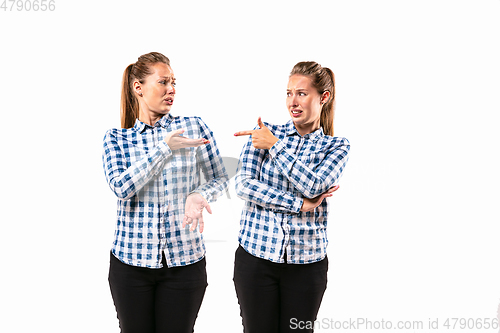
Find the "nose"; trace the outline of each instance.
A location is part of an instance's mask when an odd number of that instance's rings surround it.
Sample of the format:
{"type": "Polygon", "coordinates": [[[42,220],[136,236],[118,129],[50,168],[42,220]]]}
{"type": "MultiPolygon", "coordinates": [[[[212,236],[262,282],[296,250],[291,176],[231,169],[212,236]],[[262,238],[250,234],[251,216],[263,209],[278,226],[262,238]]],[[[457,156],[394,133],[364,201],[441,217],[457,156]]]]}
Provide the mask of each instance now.
{"type": "Polygon", "coordinates": [[[171,84],[170,84],[167,89],[167,93],[170,94],[174,95],[176,93],[175,86],[174,86],[171,84]]]}
{"type": "Polygon", "coordinates": [[[287,103],[290,109],[290,107],[294,107],[298,106],[298,101],[297,103],[296,95],[294,94],[290,96],[289,95],[287,99],[287,103]]]}

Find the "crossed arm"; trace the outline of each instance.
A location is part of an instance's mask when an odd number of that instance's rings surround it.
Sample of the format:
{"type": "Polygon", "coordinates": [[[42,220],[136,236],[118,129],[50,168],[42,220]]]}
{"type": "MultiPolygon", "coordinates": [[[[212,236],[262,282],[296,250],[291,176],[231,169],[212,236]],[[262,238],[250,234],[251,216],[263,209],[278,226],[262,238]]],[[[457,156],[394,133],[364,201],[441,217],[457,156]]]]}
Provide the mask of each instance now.
{"type": "MultiPolygon", "coordinates": [[[[293,184],[296,189],[304,195],[299,211],[311,211],[321,204],[324,199],[331,196],[340,186],[334,184],[335,180],[332,175],[330,166],[326,167],[324,175],[319,172],[315,172],[299,161],[295,161],[298,165],[295,169],[282,167],[281,164],[286,165],[286,160],[281,163],[276,163],[278,170],[293,184]],[[304,179],[308,180],[307,184],[304,184],[304,179]],[[328,177],[332,178],[326,181],[328,177]]],[[[256,200],[261,202],[255,202],[261,205],[266,206],[264,199],[258,200],[261,195],[259,192],[274,191],[266,185],[258,182],[258,176],[254,174],[257,172],[251,165],[246,169],[243,165],[239,178],[239,187],[253,188],[254,199],[245,189],[240,189],[239,195],[249,201],[256,200]],[[247,178],[253,178],[250,180],[245,180],[240,178],[246,178],[241,173],[247,173],[247,178]]],[[[270,150],[279,141],[267,127],[263,123],[259,116],[258,122],[259,128],[253,130],[236,132],[234,136],[251,135],[253,148],[260,150],[266,149],[270,150]]],[[[271,197],[278,195],[286,199],[286,195],[276,190],[279,193],[274,193],[271,197]]],[[[270,209],[276,209],[278,208],[267,205],[270,209]]],[[[260,164],[260,162],[252,161],[253,164],[260,164]]],[[[284,207],[280,207],[288,209],[289,203],[284,207]]],[[[341,166],[338,172],[340,176],[341,166]]]]}

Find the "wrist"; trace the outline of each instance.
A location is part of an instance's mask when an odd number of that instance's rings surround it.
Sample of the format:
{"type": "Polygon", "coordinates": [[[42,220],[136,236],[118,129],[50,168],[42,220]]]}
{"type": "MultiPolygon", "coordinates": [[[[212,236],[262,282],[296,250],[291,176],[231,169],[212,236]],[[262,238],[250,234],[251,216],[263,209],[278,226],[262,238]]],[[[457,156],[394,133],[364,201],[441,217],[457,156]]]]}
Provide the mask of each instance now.
{"type": "Polygon", "coordinates": [[[302,202],[300,207],[299,212],[305,212],[307,211],[305,206],[306,204],[306,202],[305,198],[301,198],[302,202]]]}
{"type": "Polygon", "coordinates": [[[268,145],[267,149],[271,149],[279,140],[279,139],[273,136],[272,140],[269,141],[269,147],[268,145]]]}
{"type": "Polygon", "coordinates": [[[278,138],[274,137],[274,139],[270,148],[271,148],[280,140],[278,138]]]}
{"type": "Polygon", "coordinates": [[[198,191],[196,190],[188,194],[188,198],[190,196],[197,195],[203,200],[206,202],[208,202],[204,195],[198,191]]]}

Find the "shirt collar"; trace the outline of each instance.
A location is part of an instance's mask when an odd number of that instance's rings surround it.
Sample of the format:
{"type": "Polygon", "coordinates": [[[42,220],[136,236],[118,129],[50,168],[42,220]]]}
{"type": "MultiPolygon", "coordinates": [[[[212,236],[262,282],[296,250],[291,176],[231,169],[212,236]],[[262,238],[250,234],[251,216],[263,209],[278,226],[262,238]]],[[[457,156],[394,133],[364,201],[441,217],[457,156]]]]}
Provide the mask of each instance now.
{"type": "MultiPolygon", "coordinates": [[[[297,130],[293,122],[293,120],[289,120],[286,124],[286,129],[285,127],[286,134],[287,136],[296,135],[294,134],[301,136],[297,130]]],[[[315,141],[319,139],[321,137],[325,135],[321,126],[320,128],[311,133],[307,134],[303,137],[307,139],[311,139],[315,141]]]]}
{"type": "MultiPolygon", "coordinates": [[[[177,116],[172,116],[169,112],[168,114],[164,116],[159,120],[155,123],[155,127],[162,126],[160,127],[167,128],[173,120],[174,119],[179,117],[177,116]]],[[[135,123],[133,129],[140,133],[141,133],[147,128],[154,128],[148,124],[146,124],[141,121],[137,118],[135,123]]]]}

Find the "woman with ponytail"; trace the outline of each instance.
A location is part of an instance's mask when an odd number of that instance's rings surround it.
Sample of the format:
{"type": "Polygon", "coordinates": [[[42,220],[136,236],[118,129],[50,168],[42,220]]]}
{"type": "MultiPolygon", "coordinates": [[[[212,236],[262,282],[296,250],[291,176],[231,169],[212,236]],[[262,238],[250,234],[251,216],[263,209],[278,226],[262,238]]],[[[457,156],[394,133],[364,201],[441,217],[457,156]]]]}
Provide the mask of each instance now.
{"type": "Polygon", "coordinates": [[[326,252],[327,242],[328,197],[338,189],[338,183],[347,162],[350,146],[347,139],[333,136],[333,128],[335,93],[335,83],[333,71],[314,62],[301,62],[294,65],[288,81],[286,104],[291,120],[284,125],[265,124],[258,118],[258,125],[254,130],[237,132],[235,136],[252,135],[241,152],[239,168],[235,179],[237,195],[245,201],[240,221],[239,246],[235,255],[234,282],[242,316],[245,333],[311,332],[326,288],[328,263],[326,252]]]}
{"type": "Polygon", "coordinates": [[[205,248],[202,234],[204,226],[202,213],[205,208],[211,214],[209,203],[215,200],[226,190],[228,178],[213,135],[207,125],[198,117],[175,117],[170,113],[175,97],[175,77],[168,58],[156,51],[139,57],[137,62],[128,66],[123,75],[121,106],[121,128],[108,130],[104,138],[103,151],[103,166],[108,185],[117,197],[117,224],[110,256],[109,283],[122,333],[192,332],[207,284],[205,261],[205,248]],[[201,185],[200,172],[204,174],[205,183],[201,185]]]}

